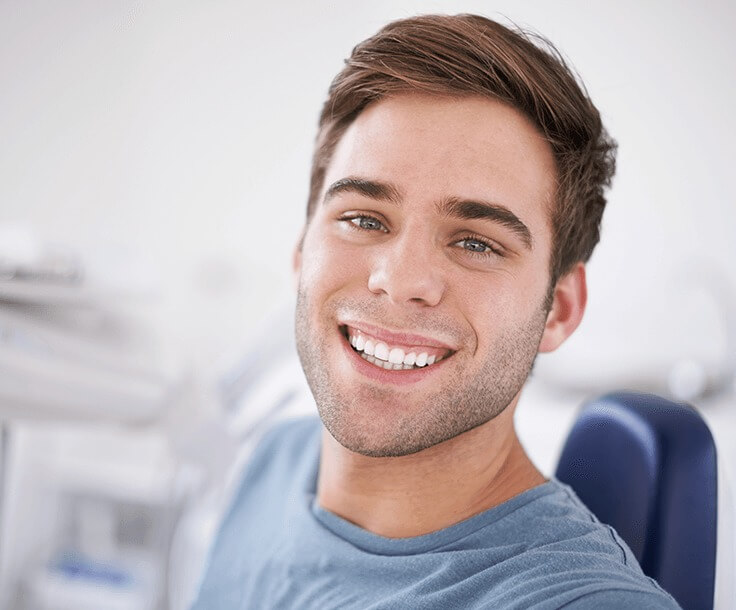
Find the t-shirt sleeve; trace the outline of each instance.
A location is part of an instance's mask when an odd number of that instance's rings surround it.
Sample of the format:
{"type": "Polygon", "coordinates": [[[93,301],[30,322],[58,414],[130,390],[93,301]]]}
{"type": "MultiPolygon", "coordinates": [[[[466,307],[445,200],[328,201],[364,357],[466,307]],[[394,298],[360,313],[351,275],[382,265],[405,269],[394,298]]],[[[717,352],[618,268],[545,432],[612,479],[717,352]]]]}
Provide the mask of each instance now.
{"type": "Polygon", "coordinates": [[[647,592],[615,589],[599,591],[592,593],[586,594],[564,605],[564,610],[628,610],[632,608],[639,610],[681,610],[681,608],[671,596],[663,592],[647,592]]]}

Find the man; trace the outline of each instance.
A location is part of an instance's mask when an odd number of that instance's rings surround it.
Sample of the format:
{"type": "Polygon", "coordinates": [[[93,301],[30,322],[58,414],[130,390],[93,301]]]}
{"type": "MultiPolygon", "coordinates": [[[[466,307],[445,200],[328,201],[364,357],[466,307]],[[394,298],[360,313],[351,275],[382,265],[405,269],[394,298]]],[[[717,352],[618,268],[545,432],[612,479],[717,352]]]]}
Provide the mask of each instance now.
{"type": "Polygon", "coordinates": [[[597,241],[606,188],[613,173],[613,144],[602,127],[598,113],[555,51],[536,46],[529,37],[475,15],[420,17],[394,22],[357,47],[332,85],[319,124],[305,231],[294,258],[299,283],[296,319],[297,349],[321,418],[285,423],[266,436],[256,450],[212,553],[195,608],[677,608],[675,601],[643,574],[628,548],[611,529],[599,523],[564,484],[546,480],[526,455],[514,431],[513,414],[537,353],[555,350],[579,325],[586,303],[585,265],[597,241]]]}

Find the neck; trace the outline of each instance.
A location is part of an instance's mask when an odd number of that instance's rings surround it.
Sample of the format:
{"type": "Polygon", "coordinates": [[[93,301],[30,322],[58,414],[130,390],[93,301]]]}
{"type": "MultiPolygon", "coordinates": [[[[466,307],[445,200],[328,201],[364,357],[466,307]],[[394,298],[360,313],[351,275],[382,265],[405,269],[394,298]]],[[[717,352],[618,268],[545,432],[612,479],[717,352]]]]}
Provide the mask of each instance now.
{"type": "Polygon", "coordinates": [[[324,429],[316,500],[325,509],[371,532],[385,537],[398,538],[423,535],[452,525],[495,506],[545,481],[523,450],[513,427],[514,404],[493,420],[440,444],[411,455],[389,458],[368,457],[346,450],[324,429]]]}

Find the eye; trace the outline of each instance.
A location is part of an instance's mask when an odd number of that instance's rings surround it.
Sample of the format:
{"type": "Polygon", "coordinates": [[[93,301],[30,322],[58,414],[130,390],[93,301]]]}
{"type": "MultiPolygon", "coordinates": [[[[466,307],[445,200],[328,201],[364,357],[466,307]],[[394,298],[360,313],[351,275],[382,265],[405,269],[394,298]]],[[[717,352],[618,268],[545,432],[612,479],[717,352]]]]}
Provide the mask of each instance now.
{"type": "Polygon", "coordinates": [[[482,253],[490,250],[490,246],[479,240],[475,239],[465,239],[458,242],[459,245],[467,250],[474,252],[482,253]]]}
{"type": "Polygon", "coordinates": [[[453,244],[463,249],[468,253],[474,256],[482,257],[505,256],[502,248],[497,246],[482,239],[469,236],[453,244]]]}
{"type": "Polygon", "coordinates": [[[388,230],[381,221],[374,217],[366,215],[356,215],[354,216],[344,217],[339,220],[346,221],[353,225],[358,229],[368,231],[376,231],[387,232],[388,230]]]}

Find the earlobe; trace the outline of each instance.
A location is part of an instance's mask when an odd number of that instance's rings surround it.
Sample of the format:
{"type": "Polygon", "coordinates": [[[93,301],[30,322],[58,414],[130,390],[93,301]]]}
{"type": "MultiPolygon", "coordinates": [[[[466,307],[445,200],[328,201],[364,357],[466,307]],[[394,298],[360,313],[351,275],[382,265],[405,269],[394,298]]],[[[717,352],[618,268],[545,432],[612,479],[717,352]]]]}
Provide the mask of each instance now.
{"type": "Polygon", "coordinates": [[[553,300],[547,319],[539,350],[541,352],[551,352],[558,348],[575,330],[582,320],[587,301],[587,292],[585,266],[579,262],[572,270],[559,279],[554,289],[553,300]]]}

